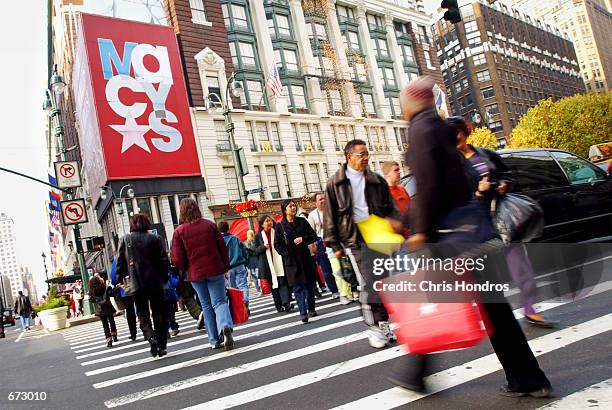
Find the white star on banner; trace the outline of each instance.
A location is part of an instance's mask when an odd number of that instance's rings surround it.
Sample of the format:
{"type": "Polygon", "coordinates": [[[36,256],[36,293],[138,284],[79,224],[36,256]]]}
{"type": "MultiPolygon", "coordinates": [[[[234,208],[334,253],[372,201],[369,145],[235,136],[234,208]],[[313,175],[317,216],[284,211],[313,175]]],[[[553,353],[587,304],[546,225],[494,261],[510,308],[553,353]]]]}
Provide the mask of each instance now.
{"type": "Polygon", "coordinates": [[[419,308],[419,309],[421,316],[430,315],[437,312],[438,308],[438,304],[432,303],[423,303],[419,308]]]}
{"type": "Polygon", "coordinates": [[[111,125],[109,126],[121,134],[123,138],[122,143],[122,154],[134,145],[136,145],[151,154],[151,152],[145,139],[144,136],[151,128],[147,125],[139,125],[128,111],[128,114],[125,124],[111,125]]]}

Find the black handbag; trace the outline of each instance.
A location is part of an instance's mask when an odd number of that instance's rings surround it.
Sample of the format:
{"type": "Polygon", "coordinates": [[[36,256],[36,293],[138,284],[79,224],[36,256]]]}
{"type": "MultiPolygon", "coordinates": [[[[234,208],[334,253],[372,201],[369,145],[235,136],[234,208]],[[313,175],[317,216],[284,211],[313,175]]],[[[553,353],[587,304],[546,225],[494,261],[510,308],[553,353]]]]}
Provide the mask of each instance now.
{"type": "Polygon", "coordinates": [[[533,199],[524,195],[514,194],[508,194],[491,202],[491,213],[493,222],[500,236],[505,243],[516,242],[528,242],[542,235],[544,227],[544,214],[540,205],[533,199]]]}
{"type": "Polygon", "coordinates": [[[358,286],[358,281],[354,270],[351,262],[348,256],[344,256],[338,259],[341,267],[340,272],[340,276],[348,283],[353,287],[358,286]]]}
{"type": "Polygon", "coordinates": [[[125,305],[124,296],[121,295],[121,287],[117,286],[113,287],[113,297],[117,306],[119,310],[123,310],[125,309],[125,305]]]}
{"type": "Polygon", "coordinates": [[[136,264],[133,257],[133,252],[130,234],[127,234],[124,239],[126,246],[126,259],[128,267],[128,275],[124,276],[123,281],[125,295],[130,296],[134,295],[136,292],[142,288],[140,282],[136,264]]]}

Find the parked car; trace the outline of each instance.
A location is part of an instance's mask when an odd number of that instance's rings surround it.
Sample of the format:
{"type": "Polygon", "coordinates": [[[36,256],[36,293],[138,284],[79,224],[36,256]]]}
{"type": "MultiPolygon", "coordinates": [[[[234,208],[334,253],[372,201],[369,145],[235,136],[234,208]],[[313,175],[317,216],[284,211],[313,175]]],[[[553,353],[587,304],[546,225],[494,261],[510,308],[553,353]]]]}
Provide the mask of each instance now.
{"type": "Polygon", "coordinates": [[[4,309],[2,316],[2,318],[4,325],[8,325],[15,326],[15,318],[11,309],[4,309]]]}
{"type": "Polygon", "coordinates": [[[543,236],[538,240],[544,242],[575,242],[612,235],[612,176],[587,160],[568,152],[554,149],[509,149],[499,151],[503,161],[509,169],[514,181],[513,192],[524,194],[536,200],[544,209],[545,225],[543,236]]]}

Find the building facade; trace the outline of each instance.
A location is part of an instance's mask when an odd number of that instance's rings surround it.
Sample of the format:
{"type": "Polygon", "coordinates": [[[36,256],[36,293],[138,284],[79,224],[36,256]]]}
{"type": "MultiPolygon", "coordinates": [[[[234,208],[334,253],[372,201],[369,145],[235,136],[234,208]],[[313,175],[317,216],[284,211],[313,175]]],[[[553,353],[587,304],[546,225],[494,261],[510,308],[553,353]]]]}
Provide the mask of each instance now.
{"type": "Polygon", "coordinates": [[[500,147],[506,144],[506,139],[523,114],[540,100],[550,98],[557,99],[585,91],[572,43],[557,30],[553,30],[539,22],[499,2],[489,5],[484,1],[465,2],[461,7],[462,22],[454,25],[439,19],[434,25],[434,35],[452,113],[471,119],[480,125],[488,126],[498,139],[500,147]]]}
{"type": "Polygon", "coordinates": [[[27,267],[20,267],[20,273],[22,288],[25,294],[29,297],[32,304],[38,303],[39,299],[38,293],[34,282],[34,278],[32,274],[27,267]]]}
{"type": "Polygon", "coordinates": [[[2,300],[2,305],[11,309],[14,305],[14,301],[11,289],[11,281],[8,276],[0,275],[0,297],[2,300]]]}
{"type": "MultiPolygon", "coordinates": [[[[18,294],[18,291],[23,289],[19,266],[18,265],[16,251],[16,239],[14,221],[6,213],[0,213],[0,275],[8,279],[10,284],[8,289],[4,289],[7,295],[10,294],[14,300],[18,294]]],[[[6,287],[6,281],[2,284],[6,287]]]]}
{"type": "Polygon", "coordinates": [[[348,139],[360,138],[368,142],[371,167],[379,173],[384,160],[402,161],[405,141],[406,122],[400,119],[399,92],[408,81],[424,74],[431,75],[444,88],[427,15],[423,11],[422,2],[406,0],[339,1],[331,0],[272,0],[256,1],[234,0],[169,0],[168,5],[168,20],[175,30],[181,47],[197,139],[201,150],[208,205],[214,219],[238,219],[230,204],[240,201],[239,187],[224,118],[221,113],[210,113],[206,110],[208,96],[219,95],[232,109],[236,144],[244,149],[249,170],[244,179],[247,191],[264,187],[264,192],[249,195],[249,199],[260,199],[260,212],[279,212],[278,203],[285,198],[309,198],[309,194],[323,190],[328,179],[344,161],[342,150],[348,139]],[[281,95],[274,94],[266,83],[273,66],[277,67],[282,87],[281,95]],[[239,98],[226,96],[227,85],[232,76],[243,85],[244,93],[239,98]]]}
{"type": "Polygon", "coordinates": [[[534,0],[514,0],[513,7],[561,30],[572,38],[583,78],[587,91],[608,91],[612,89],[612,48],[609,44],[609,40],[612,36],[612,7],[609,0],[558,0],[545,2],[534,0]]]}

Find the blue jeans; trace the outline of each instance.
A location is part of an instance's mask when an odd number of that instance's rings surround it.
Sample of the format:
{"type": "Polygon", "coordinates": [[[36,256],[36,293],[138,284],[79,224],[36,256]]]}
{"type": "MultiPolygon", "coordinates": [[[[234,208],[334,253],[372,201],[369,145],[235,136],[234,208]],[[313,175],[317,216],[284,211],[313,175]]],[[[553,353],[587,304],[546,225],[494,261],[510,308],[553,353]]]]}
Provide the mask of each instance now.
{"type": "Polygon", "coordinates": [[[297,284],[293,286],[293,291],[295,298],[297,304],[301,315],[305,315],[309,312],[315,312],[315,304],[314,283],[308,283],[306,284],[297,284]]]}
{"type": "Polygon", "coordinates": [[[29,314],[27,315],[21,315],[20,318],[22,329],[26,329],[25,328],[30,326],[30,316],[29,314]]]}
{"type": "Polygon", "coordinates": [[[258,278],[258,268],[248,268],[248,270],[252,278],[257,292],[259,293],[262,291],[261,290],[258,278]]]}
{"type": "Polygon", "coordinates": [[[208,336],[208,340],[211,346],[218,345],[223,341],[221,331],[226,327],[233,328],[233,324],[227,298],[224,273],[198,281],[190,282],[198,295],[202,308],[208,336]]]}
{"type": "Polygon", "coordinates": [[[244,302],[248,304],[249,300],[248,275],[248,271],[244,265],[239,265],[239,266],[232,268],[228,271],[229,275],[229,279],[230,287],[239,289],[243,291],[244,302]]]}
{"type": "Polygon", "coordinates": [[[317,243],[317,251],[316,260],[317,264],[321,267],[326,284],[330,292],[334,293],[338,293],[338,289],[333,275],[333,271],[329,260],[326,252],[326,248],[323,246],[323,242],[320,239],[317,243]]]}

